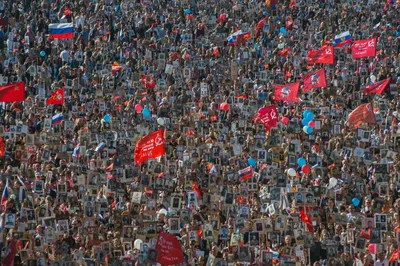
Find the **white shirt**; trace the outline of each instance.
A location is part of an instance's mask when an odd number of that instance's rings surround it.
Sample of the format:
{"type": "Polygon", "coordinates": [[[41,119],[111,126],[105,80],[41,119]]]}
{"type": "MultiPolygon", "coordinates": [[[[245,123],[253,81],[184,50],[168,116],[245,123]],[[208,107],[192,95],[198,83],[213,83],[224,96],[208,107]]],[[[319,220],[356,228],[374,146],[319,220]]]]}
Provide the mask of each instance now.
{"type": "Polygon", "coordinates": [[[70,54],[70,51],[68,50],[63,50],[60,54],[60,56],[63,62],[68,62],[70,54]]]}
{"type": "Polygon", "coordinates": [[[376,262],[375,260],[374,266],[389,266],[389,261],[386,259],[382,261],[382,262],[378,260],[376,262]]]}

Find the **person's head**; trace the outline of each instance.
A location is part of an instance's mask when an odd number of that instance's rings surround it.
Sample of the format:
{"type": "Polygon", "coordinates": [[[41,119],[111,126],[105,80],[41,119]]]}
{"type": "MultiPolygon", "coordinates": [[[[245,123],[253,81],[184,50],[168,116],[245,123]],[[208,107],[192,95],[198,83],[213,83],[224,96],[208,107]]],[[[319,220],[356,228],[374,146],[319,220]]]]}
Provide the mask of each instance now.
{"type": "Polygon", "coordinates": [[[290,235],[286,235],[288,236],[285,236],[285,243],[286,245],[290,245],[292,240],[290,235]]]}
{"type": "Polygon", "coordinates": [[[335,203],[333,199],[331,197],[328,201],[328,205],[331,209],[332,208],[335,206],[335,203]]]}

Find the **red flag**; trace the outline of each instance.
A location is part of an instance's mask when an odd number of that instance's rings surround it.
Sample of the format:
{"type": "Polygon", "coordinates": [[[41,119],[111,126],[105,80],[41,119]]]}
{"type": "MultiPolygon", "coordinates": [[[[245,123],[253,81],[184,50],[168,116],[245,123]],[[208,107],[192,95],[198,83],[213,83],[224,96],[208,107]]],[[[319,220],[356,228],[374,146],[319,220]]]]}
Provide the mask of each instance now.
{"type": "Polygon", "coordinates": [[[165,154],[165,144],[164,146],[165,141],[162,128],[159,130],[151,133],[141,138],[136,145],[134,152],[134,159],[137,164],[139,164],[149,159],[155,158],[161,156],[165,154]]]}
{"type": "Polygon", "coordinates": [[[106,172],[108,172],[112,171],[114,166],[113,163],[111,164],[106,168],[106,172]]]}
{"type": "Polygon", "coordinates": [[[161,264],[162,265],[176,265],[184,262],[184,257],[181,245],[176,236],[164,232],[160,232],[159,236],[158,237],[156,245],[156,249],[158,252],[157,262],[161,264]]]}
{"type": "Polygon", "coordinates": [[[351,47],[352,51],[352,57],[355,59],[366,57],[375,57],[376,55],[376,43],[377,39],[375,38],[370,38],[372,39],[361,40],[355,41],[351,47]]]}
{"type": "Polygon", "coordinates": [[[256,25],[256,30],[257,32],[261,31],[264,27],[264,26],[268,21],[268,17],[265,17],[259,21],[256,25]]]}
{"type": "Polygon", "coordinates": [[[264,26],[268,21],[268,17],[265,17],[259,21],[256,25],[256,37],[259,37],[260,35],[261,30],[265,27],[264,26]]]}
{"type": "Polygon", "coordinates": [[[290,51],[290,47],[286,47],[288,48],[285,48],[279,51],[278,53],[284,57],[287,57],[289,55],[290,51]]]}
{"type": "Polygon", "coordinates": [[[389,260],[389,262],[393,262],[399,259],[400,259],[400,252],[399,252],[400,250],[398,249],[394,251],[389,260]]]}
{"type": "Polygon", "coordinates": [[[190,128],[186,131],[186,136],[194,136],[195,134],[194,130],[190,128]]]}
{"type": "Polygon", "coordinates": [[[46,104],[50,105],[51,104],[64,104],[64,90],[65,89],[61,88],[52,93],[52,95],[47,99],[46,104]]]}
{"type": "Polygon", "coordinates": [[[197,196],[197,197],[201,196],[201,191],[197,184],[197,182],[193,182],[192,185],[192,191],[196,192],[197,196]]]}
{"type": "Polygon", "coordinates": [[[359,106],[349,114],[347,122],[349,128],[356,128],[362,124],[363,123],[376,123],[375,114],[374,116],[372,104],[368,103],[359,106]]]}
{"type": "Polygon", "coordinates": [[[67,16],[71,15],[72,13],[72,11],[71,10],[67,8],[67,9],[64,10],[64,15],[67,16]]]}
{"type": "Polygon", "coordinates": [[[5,154],[5,146],[4,141],[2,137],[0,137],[0,157],[4,156],[5,154]]]}
{"type": "Polygon", "coordinates": [[[325,72],[325,71],[322,67],[322,69],[309,73],[305,74],[303,77],[303,84],[304,82],[303,92],[307,92],[313,89],[323,87],[327,87],[326,77],[325,72]]]}
{"type": "Polygon", "coordinates": [[[219,51],[218,47],[214,47],[213,50],[213,52],[212,52],[215,57],[218,57],[219,55],[219,51]]]}
{"type": "Polygon", "coordinates": [[[270,130],[270,128],[275,127],[276,127],[277,122],[279,121],[279,117],[278,112],[275,105],[271,106],[265,107],[259,109],[258,112],[258,117],[263,125],[264,123],[265,130],[270,130]]]}
{"type": "Polygon", "coordinates": [[[384,90],[390,82],[391,77],[387,79],[383,80],[372,84],[365,88],[364,93],[380,94],[382,94],[384,90]]]}
{"type": "Polygon", "coordinates": [[[317,63],[324,64],[334,64],[334,47],[332,46],[324,46],[317,50],[311,50],[308,54],[307,58],[308,64],[313,64],[317,63]]]}
{"type": "Polygon", "coordinates": [[[155,83],[155,82],[152,76],[148,82],[146,76],[143,76],[140,80],[146,89],[154,89],[156,84],[155,83]]]}
{"type": "Polygon", "coordinates": [[[284,85],[280,85],[276,84],[274,86],[275,90],[274,95],[276,101],[280,101],[297,102],[299,101],[298,96],[298,92],[300,85],[300,81],[295,83],[288,84],[284,85]]]}
{"type": "Polygon", "coordinates": [[[8,253],[4,259],[2,265],[5,266],[13,266],[14,264],[14,260],[15,256],[17,253],[17,243],[15,239],[13,238],[11,241],[9,246],[8,253]]]}
{"type": "Polygon", "coordinates": [[[243,204],[241,205],[246,204],[247,204],[247,198],[244,196],[239,195],[236,201],[238,204],[243,204]]]}
{"type": "Polygon", "coordinates": [[[309,232],[314,233],[314,226],[313,228],[311,217],[306,213],[305,212],[303,208],[300,212],[300,216],[301,220],[305,223],[309,232]]]}
{"type": "Polygon", "coordinates": [[[25,86],[24,82],[15,82],[17,83],[7,84],[9,85],[0,86],[0,102],[9,102],[20,101],[24,101],[25,97],[25,86]]]}

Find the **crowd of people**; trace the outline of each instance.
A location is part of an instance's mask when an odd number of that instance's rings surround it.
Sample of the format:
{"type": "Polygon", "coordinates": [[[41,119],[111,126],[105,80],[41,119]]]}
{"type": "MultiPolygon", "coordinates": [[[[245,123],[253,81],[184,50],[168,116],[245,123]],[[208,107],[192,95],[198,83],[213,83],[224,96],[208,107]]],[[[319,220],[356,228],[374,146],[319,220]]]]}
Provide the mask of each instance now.
{"type": "Polygon", "coordinates": [[[400,126],[399,86],[400,82],[400,2],[395,0],[234,0],[118,0],[71,1],[57,0],[0,1],[0,146],[1,234],[0,241],[2,265],[52,266],[59,265],[154,265],[373,266],[400,265],[400,126]],[[371,39],[375,54],[358,58],[351,53],[355,43],[371,39]],[[24,88],[24,100],[7,100],[18,94],[18,85],[24,88]],[[155,135],[154,145],[142,139],[155,135]],[[323,53],[333,61],[319,61],[323,53]],[[304,80],[312,73],[311,85],[304,80]]]}

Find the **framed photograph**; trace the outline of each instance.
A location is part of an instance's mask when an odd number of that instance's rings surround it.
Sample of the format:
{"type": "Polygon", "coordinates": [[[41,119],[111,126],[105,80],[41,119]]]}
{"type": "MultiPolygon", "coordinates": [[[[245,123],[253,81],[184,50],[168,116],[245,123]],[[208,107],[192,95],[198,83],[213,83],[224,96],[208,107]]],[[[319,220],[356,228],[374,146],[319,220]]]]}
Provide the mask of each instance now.
{"type": "Polygon", "coordinates": [[[175,234],[179,234],[180,227],[179,218],[171,218],[168,220],[169,224],[169,229],[170,233],[175,234]]]}
{"type": "Polygon", "coordinates": [[[123,238],[126,239],[133,239],[134,235],[134,230],[133,226],[124,226],[123,229],[123,238]]]}
{"type": "Polygon", "coordinates": [[[57,224],[57,231],[60,233],[69,233],[69,225],[68,220],[59,220],[57,224]]]}
{"type": "Polygon", "coordinates": [[[153,249],[149,249],[147,253],[147,258],[148,262],[150,262],[154,264],[156,263],[158,254],[157,250],[153,249]]]}
{"type": "Polygon", "coordinates": [[[209,240],[213,240],[214,236],[213,238],[213,229],[212,224],[204,224],[203,227],[203,234],[205,239],[209,240]]]}
{"type": "Polygon", "coordinates": [[[44,192],[44,181],[42,180],[35,180],[34,183],[34,192],[37,194],[42,195],[44,192]]]}
{"type": "Polygon", "coordinates": [[[173,197],[172,196],[170,205],[172,209],[175,209],[180,210],[181,208],[181,198],[179,197],[173,197]]]}
{"type": "Polygon", "coordinates": [[[222,226],[219,231],[219,239],[222,240],[227,241],[229,238],[229,230],[227,226],[222,226]]]}
{"type": "Polygon", "coordinates": [[[245,246],[241,247],[240,245],[238,248],[238,260],[241,261],[250,261],[250,252],[249,247],[245,246]]]}
{"type": "Polygon", "coordinates": [[[122,243],[123,249],[125,254],[127,254],[129,253],[127,252],[132,250],[132,242],[124,242],[122,243]]]}
{"type": "MultiPolygon", "coordinates": [[[[146,232],[147,236],[152,237],[150,236],[155,236],[157,232],[156,231],[156,224],[152,222],[148,222],[146,223],[145,224],[146,232]]],[[[178,221],[178,227],[179,225],[179,219],[178,221]]],[[[179,233],[179,230],[178,231],[179,233]]]]}
{"type": "Polygon", "coordinates": [[[15,227],[16,223],[16,214],[8,213],[6,214],[5,215],[5,228],[7,228],[11,229],[15,227]]]}
{"type": "Polygon", "coordinates": [[[260,244],[260,233],[258,232],[250,232],[249,235],[249,242],[250,246],[254,246],[253,247],[261,245],[260,244]]]}
{"type": "Polygon", "coordinates": [[[273,264],[273,253],[271,252],[266,251],[268,250],[261,250],[261,261],[263,266],[272,266],[273,264]]]}
{"type": "Polygon", "coordinates": [[[371,228],[370,231],[371,229],[370,238],[370,243],[378,244],[381,243],[381,237],[380,230],[375,228],[371,228]]]}

